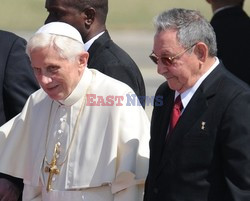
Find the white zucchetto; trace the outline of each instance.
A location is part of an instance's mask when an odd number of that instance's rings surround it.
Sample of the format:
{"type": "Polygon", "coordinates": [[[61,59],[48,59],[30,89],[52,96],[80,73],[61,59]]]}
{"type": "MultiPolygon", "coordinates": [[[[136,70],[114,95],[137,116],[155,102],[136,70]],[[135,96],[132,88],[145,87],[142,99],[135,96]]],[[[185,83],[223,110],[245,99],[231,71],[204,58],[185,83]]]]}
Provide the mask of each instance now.
{"type": "Polygon", "coordinates": [[[53,22],[43,25],[41,28],[40,27],[36,33],[46,33],[58,35],[65,36],[73,39],[78,41],[83,44],[85,44],[84,43],[80,34],[77,29],[76,29],[72,26],[66,23],[62,22],[53,22]]]}

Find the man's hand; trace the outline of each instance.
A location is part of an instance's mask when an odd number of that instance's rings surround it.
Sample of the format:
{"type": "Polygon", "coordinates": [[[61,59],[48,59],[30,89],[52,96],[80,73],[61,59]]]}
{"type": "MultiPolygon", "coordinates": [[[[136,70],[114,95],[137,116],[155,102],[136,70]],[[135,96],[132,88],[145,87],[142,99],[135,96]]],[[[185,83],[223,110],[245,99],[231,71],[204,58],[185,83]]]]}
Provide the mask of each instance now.
{"type": "Polygon", "coordinates": [[[0,178],[0,201],[17,201],[21,192],[20,191],[15,185],[16,184],[14,184],[6,179],[2,178],[0,178]]]}

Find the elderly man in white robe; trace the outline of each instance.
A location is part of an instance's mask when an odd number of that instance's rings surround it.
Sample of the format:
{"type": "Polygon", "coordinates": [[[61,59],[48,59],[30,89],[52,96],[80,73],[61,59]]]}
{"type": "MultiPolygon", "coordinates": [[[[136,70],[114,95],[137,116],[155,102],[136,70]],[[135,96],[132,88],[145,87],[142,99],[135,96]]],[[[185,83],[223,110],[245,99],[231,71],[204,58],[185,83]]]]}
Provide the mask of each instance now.
{"type": "Polygon", "coordinates": [[[149,121],[145,112],[141,106],[128,104],[128,97],[135,94],[128,86],[95,70],[87,68],[88,53],[84,51],[82,39],[77,30],[70,25],[60,22],[52,22],[41,27],[27,43],[27,52],[31,59],[32,66],[37,79],[42,88],[30,96],[22,112],[0,128],[0,171],[24,179],[23,201],[35,200],[52,201],[78,201],[82,200],[91,201],[137,201],[142,199],[144,183],[148,168],[148,159],[149,121]]]}

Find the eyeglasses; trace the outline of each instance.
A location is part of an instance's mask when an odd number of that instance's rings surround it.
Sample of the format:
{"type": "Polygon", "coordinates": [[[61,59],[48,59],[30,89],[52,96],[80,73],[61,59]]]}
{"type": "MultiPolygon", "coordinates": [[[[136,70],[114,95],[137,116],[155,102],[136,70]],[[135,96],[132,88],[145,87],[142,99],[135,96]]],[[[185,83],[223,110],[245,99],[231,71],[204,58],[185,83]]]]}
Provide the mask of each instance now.
{"type": "Polygon", "coordinates": [[[185,53],[197,44],[196,42],[195,44],[194,44],[183,51],[179,53],[174,56],[170,57],[158,57],[153,51],[149,56],[149,58],[156,64],[158,64],[160,58],[161,60],[161,61],[164,65],[168,66],[172,65],[175,59],[182,56],[185,53]]]}

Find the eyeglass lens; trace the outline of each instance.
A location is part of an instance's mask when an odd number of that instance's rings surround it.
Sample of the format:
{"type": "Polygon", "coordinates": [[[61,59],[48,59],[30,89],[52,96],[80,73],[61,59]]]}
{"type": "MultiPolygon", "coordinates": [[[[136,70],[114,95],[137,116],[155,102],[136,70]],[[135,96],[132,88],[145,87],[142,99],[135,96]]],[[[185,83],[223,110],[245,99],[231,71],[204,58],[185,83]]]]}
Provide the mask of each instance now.
{"type": "MultiPolygon", "coordinates": [[[[172,63],[172,59],[168,57],[162,57],[160,58],[162,63],[165,65],[171,65],[172,63]]],[[[149,56],[152,61],[156,64],[158,64],[159,60],[159,57],[158,57],[153,53],[149,56]]]]}

